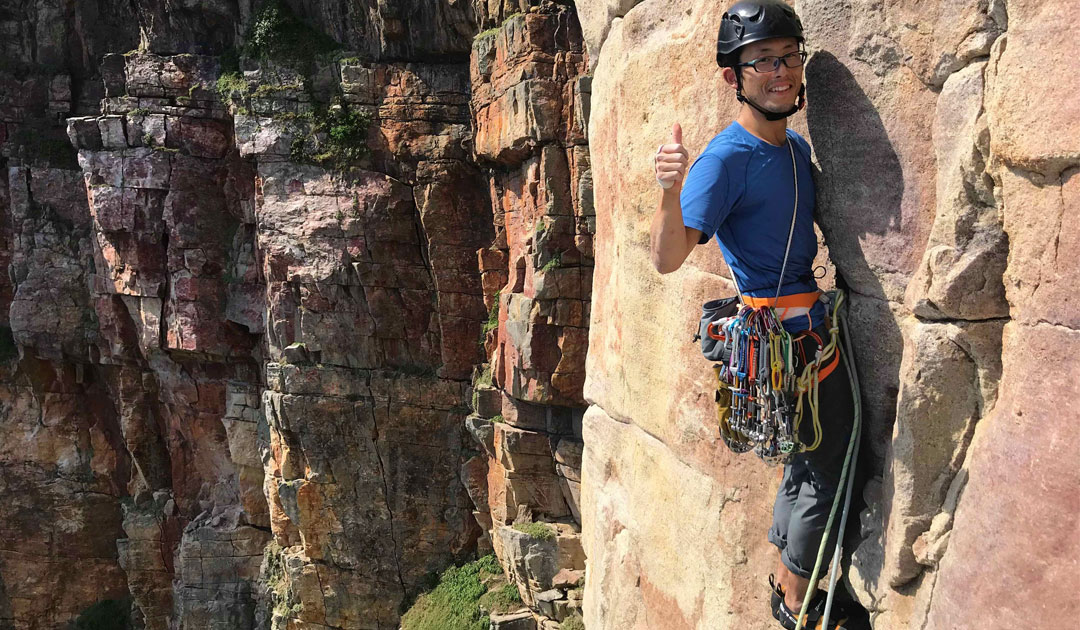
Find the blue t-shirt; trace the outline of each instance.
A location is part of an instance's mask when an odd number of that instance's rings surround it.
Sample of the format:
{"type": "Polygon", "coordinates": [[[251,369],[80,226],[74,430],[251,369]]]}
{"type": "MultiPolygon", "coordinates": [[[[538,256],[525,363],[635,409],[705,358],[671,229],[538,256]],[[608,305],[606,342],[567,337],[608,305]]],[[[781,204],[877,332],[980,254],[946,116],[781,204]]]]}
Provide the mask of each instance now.
{"type": "MultiPolygon", "coordinates": [[[[795,189],[789,145],[775,146],[751,134],[737,122],[733,122],[713,139],[689,170],[680,196],[684,225],[702,231],[702,244],[714,235],[742,293],[747,296],[773,298],[776,294],[795,202],[795,189]]],[[[813,226],[815,195],[808,142],[789,128],[786,132],[788,143],[793,143],[798,175],[798,208],[781,295],[811,292],[818,290],[813,273],[813,261],[817,252],[817,241],[813,226]]],[[[824,306],[818,301],[807,316],[793,317],[783,322],[785,329],[793,333],[824,323],[824,306]]]]}

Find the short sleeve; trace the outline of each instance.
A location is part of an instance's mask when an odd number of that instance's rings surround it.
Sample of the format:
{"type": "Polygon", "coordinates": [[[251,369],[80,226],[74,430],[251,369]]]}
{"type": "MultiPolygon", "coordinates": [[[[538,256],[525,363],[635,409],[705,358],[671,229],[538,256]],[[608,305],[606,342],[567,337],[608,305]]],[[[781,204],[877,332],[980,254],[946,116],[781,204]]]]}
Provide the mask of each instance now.
{"type": "Polygon", "coordinates": [[[789,137],[793,139],[803,156],[809,161],[811,161],[812,151],[808,142],[799,134],[793,130],[789,129],[788,130],[789,137]]]}
{"type": "Polygon", "coordinates": [[[694,163],[687,174],[680,197],[684,226],[700,230],[703,234],[698,244],[706,243],[715,233],[731,210],[730,177],[729,171],[720,157],[707,153],[699,157],[694,163]]]}

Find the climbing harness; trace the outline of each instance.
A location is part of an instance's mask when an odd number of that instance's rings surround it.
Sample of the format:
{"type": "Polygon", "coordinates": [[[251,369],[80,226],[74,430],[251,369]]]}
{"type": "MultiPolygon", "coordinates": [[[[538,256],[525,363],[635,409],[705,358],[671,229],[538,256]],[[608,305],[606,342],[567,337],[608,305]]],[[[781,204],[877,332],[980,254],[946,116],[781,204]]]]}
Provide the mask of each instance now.
{"type": "Polygon", "coordinates": [[[823,296],[818,292],[780,296],[796,221],[799,195],[794,148],[788,141],[793,169],[795,202],[776,294],[773,299],[744,296],[734,275],[730,273],[739,296],[705,303],[698,333],[704,356],[715,363],[713,367],[717,381],[716,400],[720,434],[727,447],[737,454],[753,450],[767,464],[784,464],[795,453],[814,450],[820,445],[822,434],[818,413],[818,383],[834,369],[838,360],[836,313],[843,300],[843,293],[832,292],[823,296]],[[784,315],[792,309],[808,309],[820,299],[832,305],[830,334],[827,340],[810,330],[793,335],[785,330],[781,322],[784,315]],[[814,439],[808,446],[799,440],[801,424],[806,417],[811,419],[814,439]],[[809,357],[805,352],[807,348],[814,348],[809,357]]]}

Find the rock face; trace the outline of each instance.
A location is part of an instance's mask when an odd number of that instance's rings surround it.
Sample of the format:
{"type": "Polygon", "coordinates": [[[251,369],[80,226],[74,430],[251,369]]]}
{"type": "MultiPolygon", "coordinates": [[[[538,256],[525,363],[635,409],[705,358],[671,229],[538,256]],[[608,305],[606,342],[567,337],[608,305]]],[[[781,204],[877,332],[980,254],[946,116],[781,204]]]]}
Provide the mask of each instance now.
{"type": "MultiPolygon", "coordinates": [[[[679,272],[659,277],[648,261],[648,227],[657,199],[649,158],[677,121],[695,153],[737,112],[712,60],[722,5],[668,0],[461,0],[374,2],[71,2],[7,0],[0,13],[0,316],[0,627],[54,629],[107,609],[128,611],[135,627],[153,629],[396,628],[403,609],[444,567],[493,550],[521,597],[523,609],[492,617],[493,627],[552,629],[583,614],[587,628],[772,628],[764,583],[776,557],[765,537],[777,476],[754,458],[727,453],[716,431],[708,367],[690,339],[702,301],[732,292],[716,247],[699,247],[679,272]]],[[[1074,7],[1046,0],[857,3],[799,2],[807,37],[808,109],[791,121],[815,148],[823,262],[848,290],[866,426],[863,503],[843,566],[845,580],[881,629],[1067,625],[1076,618],[1078,478],[1069,446],[1076,441],[1080,335],[1070,260],[1079,236],[1066,211],[1080,204],[1080,110],[1058,90],[1077,51],[1074,7]]]]}
{"type": "MultiPolygon", "coordinates": [[[[1063,220],[1080,153],[1070,129],[1074,104],[1054,95],[1016,89],[1034,50],[1074,50],[1063,34],[1073,11],[1053,2],[976,3],[966,7],[898,2],[883,5],[801,2],[797,6],[807,32],[808,109],[791,123],[811,141],[818,167],[819,222],[839,279],[848,289],[866,425],[863,530],[849,541],[845,580],[874,616],[874,628],[952,628],[1026,620],[1053,627],[1078,610],[1065,594],[1041,587],[1046,574],[1074,584],[1076,540],[1042,539],[1042,533],[1076,528],[1077,476],[1054,449],[1077,433],[1071,423],[1076,368],[1067,356],[1080,342],[1067,305],[1073,301],[1058,257],[1072,230],[1063,220]],[[1054,374],[1020,383],[1040,359],[1054,374]],[[1006,514],[1024,514],[1022,527],[1005,526],[1006,514]],[[1061,128],[1053,131],[1038,126],[1051,119],[1061,128]]],[[[775,553],[765,540],[774,483],[759,463],[729,454],[717,440],[706,366],[689,340],[669,331],[692,331],[700,302],[729,292],[715,248],[697,248],[681,271],[659,278],[648,263],[648,224],[657,200],[646,158],[679,121],[692,155],[729,121],[735,108],[710,59],[721,7],[650,0],[630,8],[597,1],[579,5],[591,52],[599,46],[589,134],[597,192],[596,274],[587,371],[581,520],[590,564],[584,604],[587,627],[769,627],[763,579],[774,567],[775,553]],[[662,549],[683,534],[708,541],[707,558],[667,568],[662,549]],[[669,515],[678,511],[680,528],[673,533],[669,515]],[[696,502],[687,498],[687,487],[701,492],[696,502]]]]}

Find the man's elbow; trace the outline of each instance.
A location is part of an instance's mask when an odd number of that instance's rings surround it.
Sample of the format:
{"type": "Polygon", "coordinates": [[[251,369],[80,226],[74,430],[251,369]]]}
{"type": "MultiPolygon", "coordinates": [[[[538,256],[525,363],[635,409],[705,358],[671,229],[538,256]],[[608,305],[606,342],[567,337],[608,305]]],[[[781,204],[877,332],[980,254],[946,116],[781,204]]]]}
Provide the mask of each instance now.
{"type": "Polygon", "coordinates": [[[681,267],[681,262],[672,260],[664,257],[657,251],[653,251],[651,258],[652,263],[657,272],[664,274],[672,273],[681,267]]]}

